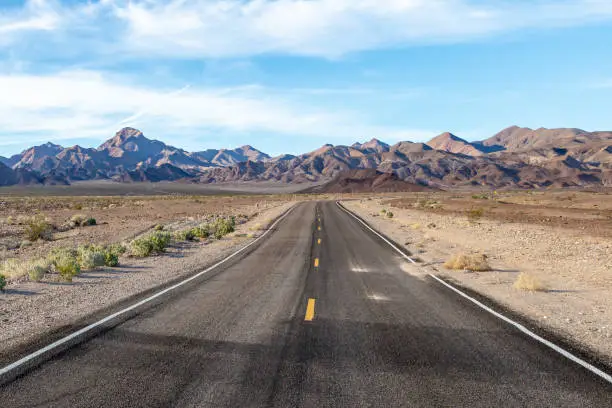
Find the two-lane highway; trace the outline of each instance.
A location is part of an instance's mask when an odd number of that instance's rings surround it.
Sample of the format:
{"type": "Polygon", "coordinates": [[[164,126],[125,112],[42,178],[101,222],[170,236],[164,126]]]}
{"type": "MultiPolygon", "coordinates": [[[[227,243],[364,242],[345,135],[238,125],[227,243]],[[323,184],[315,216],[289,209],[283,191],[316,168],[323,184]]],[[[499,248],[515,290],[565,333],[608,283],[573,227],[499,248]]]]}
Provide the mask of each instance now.
{"type": "Polygon", "coordinates": [[[249,255],[221,267],[213,276],[197,280],[181,291],[110,330],[59,355],[24,376],[0,388],[1,407],[49,406],[54,407],[157,407],[165,406],[198,407],[302,407],[380,407],[459,406],[608,407],[612,405],[611,385],[462,298],[436,282],[414,278],[401,269],[405,260],[348,214],[331,202],[301,204],[276,226],[277,230],[249,255]]]}

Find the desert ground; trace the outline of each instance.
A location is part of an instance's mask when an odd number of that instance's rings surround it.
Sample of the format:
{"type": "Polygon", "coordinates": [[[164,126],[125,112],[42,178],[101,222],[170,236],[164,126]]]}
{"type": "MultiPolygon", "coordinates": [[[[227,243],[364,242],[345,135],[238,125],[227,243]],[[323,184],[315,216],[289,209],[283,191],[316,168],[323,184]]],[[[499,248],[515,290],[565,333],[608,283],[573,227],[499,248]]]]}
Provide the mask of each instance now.
{"type": "Polygon", "coordinates": [[[71,185],[44,185],[10,186],[0,187],[0,196],[13,196],[17,197],[32,196],[69,196],[73,197],[84,196],[141,196],[176,195],[213,196],[227,194],[239,195],[284,194],[292,194],[320,184],[321,183],[304,183],[292,184],[260,181],[262,182],[241,182],[206,184],[171,182],[154,182],[122,183],[106,180],[73,181],[71,185]]]}
{"type": "MultiPolygon", "coordinates": [[[[249,243],[263,233],[274,220],[294,205],[295,195],[225,195],[184,196],[174,195],[122,196],[0,196],[0,265],[7,282],[5,289],[0,295],[0,340],[4,346],[2,355],[59,328],[69,325],[80,319],[128,298],[204,268],[218,259],[249,243]],[[118,267],[101,266],[82,271],[68,282],[52,268],[36,281],[25,273],[12,273],[22,269],[10,267],[39,263],[55,252],[91,245],[107,246],[124,245],[127,252],[121,256],[118,267]],[[218,219],[236,219],[235,231],[221,237],[177,238],[162,252],[141,257],[131,256],[129,248],[131,242],[161,231],[171,236],[217,220],[218,219]],[[28,241],[26,231],[33,219],[43,220],[52,227],[49,238],[28,241]],[[71,226],[71,219],[76,217],[82,219],[96,219],[95,225],[71,226]]],[[[301,200],[310,198],[304,195],[301,200]]]]}
{"type": "Polygon", "coordinates": [[[117,267],[99,267],[83,271],[67,283],[52,269],[36,282],[26,275],[7,276],[6,290],[0,294],[0,340],[8,351],[123,300],[204,268],[262,234],[272,221],[301,200],[340,200],[376,228],[402,245],[420,262],[417,267],[406,265],[406,273],[422,276],[433,273],[482,294],[567,339],[577,346],[600,357],[607,365],[612,362],[612,196],[609,192],[559,191],[389,193],[385,194],[299,195],[287,192],[275,195],[237,194],[230,188],[197,194],[192,190],[160,185],[143,185],[126,196],[124,190],[91,190],[91,184],[72,190],[59,189],[50,195],[31,194],[19,196],[16,189],[0,191],[0,264],[13,261],[23,264],[47,257],[55,251],[91,244],[101,246],[122,243],[127,249],[117,267]],[[176,239],[162,252],[145,257],[130,256],[129,248],[132,241],[160,230],[175,235],[215,219],[238,219],[235,231],[220,238],[176,239]],[[455,270],[448,268],[447,260],[462,255],[479,255],[490,271],[472,271],[468,265],[455,270]],[[53,229],[47,239],[27,240],[28,223],[34,218],[45,220],[53,229]],[[95,225],[69,225],[75,216],[84,219],[95,218],[95,225]],[[527,282],[515,287],[520,274],[527,282]],[[67,190],[71,195],[55,195],[67,190]]]}
{"type": "Polygon", "coordinates": [[[609,365],[612,360],[612,195],[608,192],[566,191],[539,192],[474,192],[394,194],[383,197],[363,197],[345,202],[347,207],[363,217],[366,221],[401,245],[420,262],[417,268],[407,265],[406,271],[423,277],[429,273],[444,277],[462,286],[484,295],[527,318],[536,324],[561,335],[575,346],[596,354],[609,365]],[[452,265],[461,254],[467,259],[473,258],[476,265],[452,265]],[[479,261],[490,267],[481,268],[479,261]],[[490,270],[474,271],[469,268],[490,270]]]}

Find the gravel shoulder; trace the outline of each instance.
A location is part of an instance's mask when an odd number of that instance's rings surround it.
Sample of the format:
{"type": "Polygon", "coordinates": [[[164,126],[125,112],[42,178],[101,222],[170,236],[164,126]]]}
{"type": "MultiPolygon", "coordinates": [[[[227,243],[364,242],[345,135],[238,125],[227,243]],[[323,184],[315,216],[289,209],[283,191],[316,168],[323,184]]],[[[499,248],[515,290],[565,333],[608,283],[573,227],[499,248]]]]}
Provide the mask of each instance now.
{"type": "Polygon", "coordinates": [[[542,326],[600,355],[606,364],[612,364],[612,239],[589,235],[588,231],[583,232],[544,226],[519,223],[506,223],[495,220],[469,221],[466,216],[438,214],[414,209],[401,209],[384,205],[384,199],[364,199],[342,203],[380,231],[402,245],[423,262],[416,268],[406,265],[406,272],[423,276],[429,273],[454,280],[461,285],[491,298],[512,310],[537,322],[542,326]],[[449,271],[442,264],[454,254],[463,252],[478,252],[486,254],[493,270],[488,272],[449,271]],[[520,272],[526,272],[536,277],[545,284],[547,291],[532,292],[516,289],[512,286],[520,272]],[[392,209],[394,217],[390,219],[380,215],[383,208],[392,209]]]}
{"type": "MultiPolygon", "coordinates": [[[[269,223],[296,203],[279,201],[272,203],[265,209],[250,209],[255,215],[247,222],[237,226],[235,232],[218,241],[181,243],[174,245],[164,254],[142,259],[124,257],[119,268],[103,268],[76,276],[71,284],[50,281],[36,282],[16,282],[10,285],[4,293],[0,293],[0,342],[3,346],[3,352],[17,348],[44,334],[73,323],[85,317],[145,291],[181,277],[190,275],[223,258],[252,241],[262,234],[269,223]]],[[[248,209],[242,208],[243,213],[249,214],[248,209]]]]}

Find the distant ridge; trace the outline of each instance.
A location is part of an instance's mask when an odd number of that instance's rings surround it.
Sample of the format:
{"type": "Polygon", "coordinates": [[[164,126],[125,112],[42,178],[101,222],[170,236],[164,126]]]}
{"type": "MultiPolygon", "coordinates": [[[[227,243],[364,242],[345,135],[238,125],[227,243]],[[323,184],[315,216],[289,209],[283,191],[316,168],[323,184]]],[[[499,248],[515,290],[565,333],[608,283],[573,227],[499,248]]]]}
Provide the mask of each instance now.
{"type": "Polygon", "coordinates": [[[68,184],[75,181],[105,179],[124,182],[184,181],[194,183],[224,183],[262,181],[275,181],[281,183],[328,182],[329,188],[345,189],[411,188],[446,188],[458,186],[479,186],[495,188],[577,187],[581,186],[612,187],[612,132],[588,132],[578,128],[534,129],[511,126],[482,141],[470,142],[450,132],[442,133],[426,143],[400,142],[390,145],[375,138],[363,143],[357,142],[349,146],[326,144],[310,152],[298,155],[285,154],[273,158],[249,145],[231,149],[212,149],[190,152],[147,138],[139,129],[123,128],[96,149],[78,146],[64,147],[51,143],[35,146],[9,158],[0,158],[0,185],[29,184],[68,184]]]}

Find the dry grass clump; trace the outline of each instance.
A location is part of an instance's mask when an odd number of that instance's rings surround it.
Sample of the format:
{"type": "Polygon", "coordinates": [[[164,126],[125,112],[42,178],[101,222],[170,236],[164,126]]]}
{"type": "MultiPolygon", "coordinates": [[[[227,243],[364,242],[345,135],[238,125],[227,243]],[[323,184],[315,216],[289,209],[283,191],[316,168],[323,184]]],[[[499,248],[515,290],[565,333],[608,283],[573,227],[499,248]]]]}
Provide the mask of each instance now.
{"type": "Polygon", "coordinates": [[[448,260],[443,264],[447,269],[456,270],[484,271],[490,271],[491,268],[487,261],[487,257],[485,254],[475,253],[466,254],[464,253],[460,253],[454,255],[448,260]]]}
{"type": "Polygon", "coordinates": [[[467,216],[469,221],[471,222],[475,222],[481,219],[484,214],[484,209],[482,208],[473,208],[469,210],[468,209],[467,216]]]}
{"type": "Polygon", "coordinates": [[[546,291],[546,288],[538,278],[525,272],[521,272],[518,276],[516,280],[513,285],[516,289],[532,291],[546,291]]]}
{"type": "Polygon", "coordinates": [[[96,219],[82,214],[74,214],[70,219],[68,223],[71,228],[90,226],[96,225],[97,223],[96,219]]]}
{"type": "Polygon", "coordinates": [[[53,227],[44,216],[40,215],[36,215],[29,218],[25,222],[25,229],[24,233],[25,237],[28,241],[34,242],[40,239],[45,240],[51,240],[52,238],[53,227]]]}
{"type": "Polygon", "coordinates": [[[442,204],[438,201],[433,199],[421,199],[419,200],[413,204],[413,207],[418,208],[433,209],[437,209],[442,208],[442,204]]]}
{"type": "Polygon", "coordinates": [[[271,225],[273,220],[269,219],[266,219],[263,223],[257,223],[255,224],[248,229],[251,231],[262,231],[268,229],[270,225],[271,225]]]}
{"type": "Polygon", "coordinates": [[[50,262],[44,259],[39,259],[28,261],[13,259],[7,259],[0,266],[0,274],[11,280],[19,279],[27,276],[30,280],[35,281],[41,280],[45,273],[49,272],[50,266],[50,262]]]}

